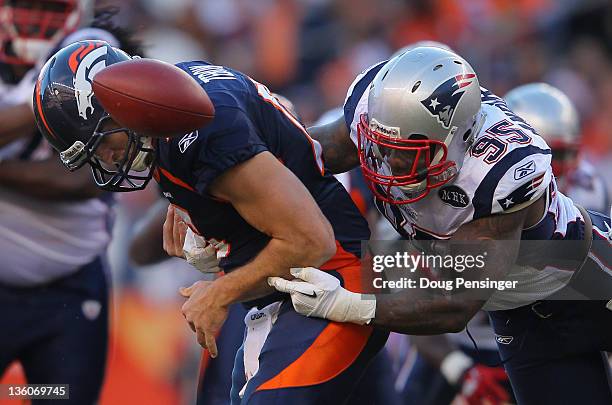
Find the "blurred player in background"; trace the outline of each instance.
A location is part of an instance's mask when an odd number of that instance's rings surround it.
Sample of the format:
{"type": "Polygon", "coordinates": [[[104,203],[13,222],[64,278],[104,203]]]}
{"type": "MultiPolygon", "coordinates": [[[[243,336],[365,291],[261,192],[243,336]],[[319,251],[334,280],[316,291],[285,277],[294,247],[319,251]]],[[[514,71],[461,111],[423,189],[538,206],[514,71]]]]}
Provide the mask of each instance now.
{"type": "Polygon", "coordinates": [[[124,32],[113,27],[109,22],[110,12],[102,12],[94,22],[92,2],[83,0],[23,1],[5,2],[0,5],[0,235],[0,320],[3,332],[0,337],[0,374],[13,361],[18,360],[22,364],[28,383],[47,384],[70,384],[70,399],[65,403],[90,404],[96,403],[102,384],[106,362],[108,323],[108,292],[105,256],[111,233],[111,200],[109,194],[104,195],[84,172],[67,175],[52,149],[37,130],[32,109],[32,92],[40,67],[55,48],[83,38],[98,38],[120,45],[136,52],[124,32]]]}
{"type": "Polygon", "coordinates": [[[37,122],[47,138],[61,154],[64,164],[73,169],[89,164],[99,185],[110,191],[142,190],[151,174],[153,156],[158,160],[156,175],[165,195],[172,203],[164,227],[164,249],[175,256],[183,256],[184,241],[178,235],[189,227],[193,233],[202,235],[215,250],[220,262],[207,270],[213,272],[223,269],[226,275],[211,282],[200,281],[180,291],[187,299],[182,311],[200,342],[214,357],[218,354],[215,338],[228,314],[228,306],[243,301],[250,310],[245,319],[247,331],[243,345],[237,356],[233,374],[232,403],[342,403],[356,386],[368,363],[384,344],[387,334],[367,326],[358,326],[302,317],[293,310],[291,303],[268,286],[266,280],[272,274],[288,276],[291,267],[316,263],[336,276],[351,290],[361,291],[360,258],[361,241],[370,238],[367,224],[344,189],[323,166],[318,147],[302,126],[263,85],[234,70],[198,61],[177,64],[201,85],[214,105],[215,117],[210,125],[182,137],[148,140],[128,129],[119,127],[92,96],[90,114],[79,114],[77,96],[86,90],[70,71],[71,55],[87,45],[94,56],[77,60],[76,70],[86,69],[96,62],[106,66],[131,59],[125,53],[103,42],[72,44],[56,53],[42,71],[35,91],[37,122]],[[84,146],[96,142],[92,151],[84,146]],[[57,118],[70,116],[68,122],[57,118]]]}
{"type": "Polygon", "coordinates": [[[581,127],[578,112],[569,98],[557,88],[545,83],[532,83],[519,86],[507,93],[504,97],[509,108],[531,125],[552,149],[552,162],[553,172],[560,190],[574,201],[582,205],[586,208],[600,212],[608,212],[610,208],[610,195],[604,180],[596,170],[580,152],[581,142],[581,127]]]}

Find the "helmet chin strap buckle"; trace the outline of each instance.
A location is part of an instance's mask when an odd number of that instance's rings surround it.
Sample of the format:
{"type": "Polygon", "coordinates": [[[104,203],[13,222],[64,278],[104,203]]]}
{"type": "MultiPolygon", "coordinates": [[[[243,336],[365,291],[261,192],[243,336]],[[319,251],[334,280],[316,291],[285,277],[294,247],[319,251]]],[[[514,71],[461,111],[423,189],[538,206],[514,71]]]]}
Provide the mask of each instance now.
{"type": "Polygon", "coordinates": [[[85,149],[85,144],[80,141],[76,141],[67,149],[59,153],[62,162],[70,171],[74,171],[80,167],[84,164],[87,158],[86,154],[84,153],[85,149]]]}

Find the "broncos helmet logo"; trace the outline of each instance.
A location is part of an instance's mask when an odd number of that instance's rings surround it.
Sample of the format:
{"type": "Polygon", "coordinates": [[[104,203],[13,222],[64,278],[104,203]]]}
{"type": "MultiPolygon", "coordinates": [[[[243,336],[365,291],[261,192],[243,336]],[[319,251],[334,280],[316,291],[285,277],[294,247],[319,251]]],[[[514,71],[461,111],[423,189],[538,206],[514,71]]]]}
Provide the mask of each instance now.
{"type": "Polygon", "coordinates": [[[421,104],[429,111],[432,116],[437,117],[438,122],[446,129],[450,129],[450,124],[456,108],[467,87],[473,82],[476,75],[471,73],[454,76],[447,80],[436,88],[430,96],[423,100],[421,100],[421,104]]]}
{"type": "Polygon", "coordinates": [[[106,67],[106,61],[107,47],[97,44],[91,43],[86,46],[82,45],[70,55],[68,63],[70,68],[74,75],[73,83],[79,116],[86,120],[88,111],[93,111],[94,107],[91,100],[93,95],[92,88],[92,81],[94,76],[102,69],[106,67]]]}

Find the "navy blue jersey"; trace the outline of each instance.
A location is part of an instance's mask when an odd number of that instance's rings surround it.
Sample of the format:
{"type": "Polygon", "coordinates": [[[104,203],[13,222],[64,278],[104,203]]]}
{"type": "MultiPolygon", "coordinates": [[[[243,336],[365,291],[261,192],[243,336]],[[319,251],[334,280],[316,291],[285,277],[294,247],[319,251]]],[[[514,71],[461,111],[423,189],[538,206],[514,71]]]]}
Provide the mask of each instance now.
{"type": "Polygon", "coordinates": [[[303,125],[281,106],[276,98],[271,95],[267,88],[238,71],[200,61],[192,61],[176,65],[194,77],[207,93],[215,107],[215,117],[209,125],[190,134],[158,142],[159,167],[156,173],[165,196],[174,204],[188,212],[192,223],[203,237],[209,240],[224,241],[229,247],[226,256],[221,259],[220,266],[226,271],[242,265],[254,258],[265,246],[270,238],[247,223],[231,204],[214,198],[209,193],[209,187],[216,178],[227,170],[265,151],[270,152],[300,179],[312,195],[323,213],[332,225],[337,241],[346,252],[360,256],[360,241],[369,239],[369,230],[366,222],[341,184],[331,174],[324,172],[319,143],[310,138],[303,125]]]}

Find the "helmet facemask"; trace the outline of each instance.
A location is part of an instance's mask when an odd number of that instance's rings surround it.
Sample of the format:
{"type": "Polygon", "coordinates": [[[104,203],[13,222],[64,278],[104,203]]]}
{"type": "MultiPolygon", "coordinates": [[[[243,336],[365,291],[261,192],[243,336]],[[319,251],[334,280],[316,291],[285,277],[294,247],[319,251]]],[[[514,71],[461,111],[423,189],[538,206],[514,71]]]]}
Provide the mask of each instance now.
{"type": "Polygon", "coordinates": [[[448,148],[444,142],[430,139],[423,135],[412,135],[409,139],[405,139],[391,133],[387,134],[379,130],[382,126],[374,121],[369,125],[367,115],[363,114],[357,127],[358,150],[362,172],[370,189],[378,199],[393,204],[406,204],[415,202],[427,196],[431,189],[442,186],[454,178],[457,173],[456,162],[447,160],[448,148]],[[404,162],[406,166],[401,167],[404,162]]]}
{"type": "Polygon", "coordinates": [[[78,141],[66,150],[60,153],[61,160],[69,170],[73,171],[88,163],[91,167],[92,173],[97,186],[108,191],[117,192],[134,191],[144,189],[152,176],[155,164],[155,151],[151,144],[150,138],[140,136],[130,129],[123,127],[104,129],[109,123],[114,122],[109,114],[105,114],[99,121],[92,136],[86,144],[78,141]],[[102,161],[96,154],[98,147],[102,144],[106,137],[119,133],[126,134],[126,146],[122,158],[112,166],[102,161]]]}
{"type": "Polygon", "coordinates": [[[6,0],[0,8],[0,60],[6,63],[21,65],[34,65],[47,55],[60,40],[78,27],[81,19],[81,10],[78,1],[54,0],[21,2],[12,0],[6,0]]]}
{"type": "Polygon", "coordinates": [[[563,178],[574,171],[578,167],[579,144],[561,141],[547,141],[552,151],[552,162],[551,162],[553,173],[557,178],[563,178]]]}

